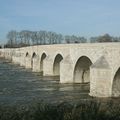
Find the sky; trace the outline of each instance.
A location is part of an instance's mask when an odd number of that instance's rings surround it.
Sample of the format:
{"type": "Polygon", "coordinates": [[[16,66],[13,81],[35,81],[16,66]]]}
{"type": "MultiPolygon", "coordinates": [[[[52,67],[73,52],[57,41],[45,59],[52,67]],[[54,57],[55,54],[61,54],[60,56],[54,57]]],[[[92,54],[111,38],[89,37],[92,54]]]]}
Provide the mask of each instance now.
{"type": "Polygon", "coordinates": [[[71,35],[73,34],[86,37],[87,38],[94,36],[102,35],[106,33],[108,33],[113,36],[120,36],[120,0],[0,0],[0,44],[5,43],[7,40],[6,36],[7,34],[10,30],[14,30],[18,31],[25,30],[37,31],[42,30],[51,31],[65,35],[71,35]]]}

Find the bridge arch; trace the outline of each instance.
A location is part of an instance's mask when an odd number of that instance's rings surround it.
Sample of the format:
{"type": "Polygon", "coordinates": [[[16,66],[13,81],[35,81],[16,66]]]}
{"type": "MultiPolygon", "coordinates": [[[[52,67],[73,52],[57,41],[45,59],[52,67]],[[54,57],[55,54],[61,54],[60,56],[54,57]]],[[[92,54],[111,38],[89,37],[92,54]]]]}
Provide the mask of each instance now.
{"type": "Polygon", "coordinates": [[[42,53],[40,61],[40,72],[43,72],[43,62],[47,55],[45,52],[43,53],[42,53]]]}
{"type": "Polygon", "coordinates": [[[63,59],[63,56],[61,54],[57,54],[55,57],[53,65],[53,74],[56,76],[60,76],[60,63],[63,59]]]}
{"type": "Polygon", "coordinates": [[[73,77],[74,83],[89,83],[90,81],[90,67],[92,63],[92,61],[90,60],[91,59],[86,56],[83,56],[79,57],[79,58],[76,63],[74,68],[73,77]]]}
{"type": "Polygon", "coordinates": [[[116,97],[120,96],[120,67],[119,67],[114,76],[112,86],[112,96],[116,97]]]}
{"type": "Polygon", "coordinates": [[[38,55],[34,52],[33,51],[32,58],[34,58],[38,55]]]}
{"type": "Polygon", "coordinates": [[[33,52],[31,60],[31,68],[33,68],[33,59],[38,56],[37,55],[35,52],[33,52]]]}
{"type": "Polygon", "coordinates": [[[25,55],[25,57],[28,57],[29,55],[28,51],[25,55]]]}

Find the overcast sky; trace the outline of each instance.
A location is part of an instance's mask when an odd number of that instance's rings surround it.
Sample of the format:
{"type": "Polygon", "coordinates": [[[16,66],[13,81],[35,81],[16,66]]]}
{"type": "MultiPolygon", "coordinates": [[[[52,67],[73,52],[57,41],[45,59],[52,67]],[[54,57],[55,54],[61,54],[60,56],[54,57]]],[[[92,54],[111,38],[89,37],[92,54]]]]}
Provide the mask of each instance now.
{"type": "Polygon", "coordinates": [[[73,34],[87,37],[101,35],[105,33],[109,33],[111,35],[116,36],[120,36],[120,0],[0,0],[0,43],[4,43],[6,40],[6,34],[11,30],[18,30],[16,31],[25,30],[31,30],[36,31],[40,30],[53,31],[59,33],[72,35],[70,34],[73,34]]]}

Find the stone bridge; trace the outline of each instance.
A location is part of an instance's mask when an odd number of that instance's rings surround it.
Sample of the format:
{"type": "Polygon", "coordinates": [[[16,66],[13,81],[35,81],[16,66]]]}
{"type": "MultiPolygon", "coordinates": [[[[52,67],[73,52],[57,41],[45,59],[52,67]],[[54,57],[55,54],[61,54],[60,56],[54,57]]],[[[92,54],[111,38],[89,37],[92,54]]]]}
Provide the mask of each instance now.
{"type": "Polygon", "coordinates": [[[0,55],[5,58],[8,59],[12,60],[13,63],[18,64],[25,67],[25,68],[29,68],[33,70],[31,71],[38,72],[42,72],[44,76],[60,76],[60,83],[89,83],[90,85],[90,93],[88,93],[92,96],[99,97],[116,97],[120,96],[120,43],[84,43],[82,44],[71,44],[49,45],[43,45],[26,47],[11,49],[1,49],[0,51],[0,55]]]}

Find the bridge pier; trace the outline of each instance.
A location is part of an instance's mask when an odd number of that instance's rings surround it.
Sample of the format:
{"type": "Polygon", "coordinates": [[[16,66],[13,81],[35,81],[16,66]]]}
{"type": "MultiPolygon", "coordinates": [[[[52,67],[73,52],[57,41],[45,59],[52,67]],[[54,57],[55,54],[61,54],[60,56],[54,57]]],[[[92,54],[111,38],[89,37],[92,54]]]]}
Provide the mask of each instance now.
{"type": "Polygon", "coordinates": [[[12,61],[12,55],[9,53],[5,53],[5,59],[7,59],[11,61],[12,61]]]}
{"type": "Polygon", "coordinates": [[[26,67],[24,66],[26,66],[25,59],[22,55],[20,58],[20,66],[26,67]]]}
{"type": "Polygon", "coordinates": [[[32,68],[31,57],[29,56],[25,58],[25,68],[31,69],[32,68]]]}
{"type": "Polygon", "coordinates": [[[73,83],[74,82],[73,79],[73,66],[71,61],[69,60],[70,61],[66,60],[68,61],[64,60],[63,60],[60,65],[60,83],[73,83]]]}
{"type": "Polygon", "coordinates": [[[12,56],[12,62],[15,64],[20,64],[20,57],[16,56],[12,56]]]}
{"type": "Polygon", "coordinates": [[[112,87],[111,80],[112,82],[111,77],[111,71],[109,70],[93,69],[91,69],[90,72],[90,96],[94,96],[95,98],[95,96],[100,97],[111,97],[112,93],[112,87]]]}
{"type": "Polygon", "coordinates": [[[32,70],[34,72],[40,72],[40,59],[38,57],[34,57],[33,59],[32,70]]]}
{"type": "Polygon", "coordinates": [[[46,76],[54,76],[53,69],[53,63],[51,59],[47,57],[46,58],[43,62],[43,75],[46,76]]]}
{"type": "Polygon", "coordinates": [[[105,97],[111,97],[112,95],[112,81],[111,83],[112,79],[112,75],[111,71],[112,72],[111,68],[110,68],[108,63],[105,59],[104,57],[101,57],[99,60],[90,67],[90,96],[105,97]]]}

